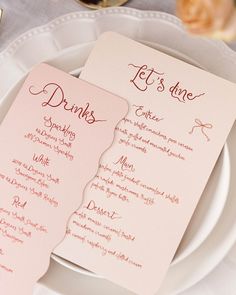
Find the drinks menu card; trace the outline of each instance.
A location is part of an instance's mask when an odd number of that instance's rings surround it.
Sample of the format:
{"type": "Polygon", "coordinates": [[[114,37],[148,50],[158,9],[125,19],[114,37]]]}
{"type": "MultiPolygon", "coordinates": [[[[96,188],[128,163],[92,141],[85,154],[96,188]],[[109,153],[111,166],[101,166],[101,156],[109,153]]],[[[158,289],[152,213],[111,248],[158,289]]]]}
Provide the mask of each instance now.
{"type": "Polygon", "coordinates": [[[66,238],[56,249],[55,253],[67,259],[141,295],[154,294],[159,288],[215,164],[234,122],[236,113],[236,85],[181,61],[112,32],[108,32],[102,35],[97,42],[81,74],[81,78],[124,98],[129,102],[129,113],[116,128],[115,141],[112,146],[102,157],[98,173],[85,190],[83,204],[70,220],[66,238]]]}
{"type": "Polygon", "coordinates": [[[34,284],[46,271],[49,265],[50,254],[53,249],[64,237],[68,220],[72,213],[78,208],[82,201],[84,188],[88,181],[92,179],[97,171],[99,159],[104,150],[108,148],[113,139],[115,126],[125,115],[128,109],[127,103],[122,99],[45,64],[36,67],[28,76],[15,101],[0,128],[1,165],[0,172],[0,294],[9,295],[25,295],[32,294],[34,284]]]}

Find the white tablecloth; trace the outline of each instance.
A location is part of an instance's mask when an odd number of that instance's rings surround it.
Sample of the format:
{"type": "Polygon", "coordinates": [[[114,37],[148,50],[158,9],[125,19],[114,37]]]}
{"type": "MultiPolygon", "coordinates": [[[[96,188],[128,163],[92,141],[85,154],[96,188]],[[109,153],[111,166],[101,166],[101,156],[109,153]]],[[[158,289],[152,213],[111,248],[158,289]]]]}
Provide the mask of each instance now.
{"type": "MultiPolygon", "coordinates": [[[[0,29],[0,50],[4,49],[9,43],[22,33],[33,27],[44,24],[56,17],[67,13],[79,10],[85,10],[85,8],[76,3],[74,0],[45,0],[41,1],[23,0],[0,0],[0,7],[4,9],[4,17],[0,29]]],[[[236,295],[236,244],[234,247],[224,260],[206,277],[200,282],[180,295],[236,295]]],[[[126,6],[146,10],[158,10],[174,14],[175,9],[175,0],[130,0],[126,6]]],[[[57,295],[59,294],[38,285],[35,289],[34,295],[57,295]]],[[[229,46],[236,51],[236,42],[229,46]]]]}

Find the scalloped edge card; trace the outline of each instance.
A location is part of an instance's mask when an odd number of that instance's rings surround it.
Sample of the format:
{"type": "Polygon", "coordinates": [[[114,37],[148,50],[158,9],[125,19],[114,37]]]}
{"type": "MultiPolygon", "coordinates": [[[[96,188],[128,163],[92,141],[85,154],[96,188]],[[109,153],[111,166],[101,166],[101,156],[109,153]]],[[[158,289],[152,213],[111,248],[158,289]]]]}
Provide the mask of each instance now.
{"type": "Polygon", "coordinates": [[[0,127],[0,144],[1,148],[0,161],[0,275],[0,289],[1,294],[13,295],[20,294],[28,295],[33,293],[33,287],[36,282],[46,271],[49,265],[50,255],[53,249],[64,237],[68,220],[74,211],[78,208],[82,201],[84,188],[96,173],[101,155],[112,143],[114,135],[114,128],[127,112],[128,108],[126,101],[99,88],[50,66],[45,64],[41,64],[33,69],[28,75],[11,108],[0,127]]]}

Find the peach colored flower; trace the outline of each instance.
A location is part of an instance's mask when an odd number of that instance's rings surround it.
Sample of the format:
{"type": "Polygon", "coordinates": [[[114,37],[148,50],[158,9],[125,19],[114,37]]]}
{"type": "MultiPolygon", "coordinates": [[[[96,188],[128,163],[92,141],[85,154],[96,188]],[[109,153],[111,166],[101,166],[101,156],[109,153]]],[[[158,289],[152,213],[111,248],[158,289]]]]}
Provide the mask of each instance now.
{"type": "Polygon", "coordinates": [[[236,11],[234,5],[234,0],[177,0],[177,14],[186,26],[189,31],[194,34],[206,35],[226,40],[228,41],[236,37],[236,11]]]}
{"type": "Polygon", "coordinates": [[[228,42],[235,40],[236,40],[236,9],[233,14],[229,20],[226,24],[223,29],[219,30],[216,30],[216,31],[212,33],[212,37],[216,39],[220,39],[225,41],[228,42]]]}

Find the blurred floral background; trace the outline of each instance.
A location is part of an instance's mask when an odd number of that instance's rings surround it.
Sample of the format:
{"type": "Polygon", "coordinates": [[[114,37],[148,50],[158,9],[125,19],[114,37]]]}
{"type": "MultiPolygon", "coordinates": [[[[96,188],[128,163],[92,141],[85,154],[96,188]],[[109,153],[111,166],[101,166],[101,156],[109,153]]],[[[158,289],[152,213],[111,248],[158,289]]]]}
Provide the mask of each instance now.
{"type": "Polygon", "coordinates": [[[227,42],[235,41],[236,37],[236,1],[232,0],[177,0],[177,5],[176,9],[178,18],[180,17],[189,32],[197,35],[201,35],[218,39],[221,39],[227,42]]]}

